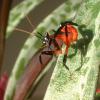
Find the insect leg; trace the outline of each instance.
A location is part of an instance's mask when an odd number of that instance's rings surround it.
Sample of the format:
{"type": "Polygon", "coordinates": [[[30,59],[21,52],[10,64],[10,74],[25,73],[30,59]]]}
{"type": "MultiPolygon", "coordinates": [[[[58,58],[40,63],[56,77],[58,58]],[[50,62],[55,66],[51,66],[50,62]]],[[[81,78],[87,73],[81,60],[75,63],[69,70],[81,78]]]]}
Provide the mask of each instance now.
{"type": "Polygon", "coordinates": [[[68,66],[66,64],[67,59],[67,55],[65,53],[63,60],[63,64],[67,70],[69,70],[68,66]]]}
{"type": "Polygon", "coordinates": [[[68,71],[71,77],[72,74],[71,71],[70,71],[68,66],[66,64],[67,58],[67,54],[65,54],[63,60],[63,64],[68,71]]]}
{"type": "Polygon", "coordinates": [[[42,60],[42,56],[43,54],[47,55],[51,55],[51,57],[54,53],[54,51],[42,51],[39,57],[39,60],[41,64],[43,64],[42,60]]]}
{"type": "Polygon", "coordinates": [[[43,64],[42,62],[42,58],[41,55],[43,54],[40,54],[39,59],[40,63],[43,64]]]}

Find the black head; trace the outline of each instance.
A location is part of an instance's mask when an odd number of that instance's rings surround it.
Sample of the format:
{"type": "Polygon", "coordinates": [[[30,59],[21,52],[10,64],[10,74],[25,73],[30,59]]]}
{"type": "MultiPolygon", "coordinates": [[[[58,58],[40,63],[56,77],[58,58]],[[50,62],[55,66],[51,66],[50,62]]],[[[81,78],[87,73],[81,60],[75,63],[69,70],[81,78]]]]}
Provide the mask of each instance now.
{"type": "Polygon", "coordinates": [[[45,34],[45,35],[43,39],[43,43],[44,45],[48,45],[50,40],[50,36],[48,32],[46,33],[45,34]]]}

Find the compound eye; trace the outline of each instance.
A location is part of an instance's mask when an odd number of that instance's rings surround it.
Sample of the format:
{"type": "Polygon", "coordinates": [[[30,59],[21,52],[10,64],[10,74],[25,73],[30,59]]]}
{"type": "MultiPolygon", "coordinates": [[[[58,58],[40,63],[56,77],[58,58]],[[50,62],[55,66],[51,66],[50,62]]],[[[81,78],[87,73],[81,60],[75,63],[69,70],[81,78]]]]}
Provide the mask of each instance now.
{"type": "Polygon", "coordinates": [[[44,39],[47,40],[46,36],[44,39]]]}
{"type": "Polygon", "coordinates": [[[48,42],[48,38],[46,37],[43,39],[47,42],[48,42]]]}
{"type": "Polygon", "coordinates": [[[45,40],[44,42],[43,40],[43,44],[46,44],[45,40]]]}

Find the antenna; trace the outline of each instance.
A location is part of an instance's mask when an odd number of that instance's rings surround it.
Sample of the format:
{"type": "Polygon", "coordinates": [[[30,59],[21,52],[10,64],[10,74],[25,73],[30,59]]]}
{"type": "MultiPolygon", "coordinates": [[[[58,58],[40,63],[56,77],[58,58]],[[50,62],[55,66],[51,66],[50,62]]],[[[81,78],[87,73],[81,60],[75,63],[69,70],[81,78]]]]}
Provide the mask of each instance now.
{"type": "Polygon", "coordinates": [[[32,34],[30,34],[32,33],[25,30],[19,28],[15,28],[14,30],[26,33],[30,35],[34,35],[32,34]]]}
{"type": "MultiPolygon", "coordinates": [[[[14,29],[17,31],[18,31],[26,33],[32,36],[35,36],[43,41],[43,37],[44,37],[41,33],[37,32],[39,34],[32,34],[32,32],[29,32],[23,29],[17,28],[14,29]]],[[[33,29],[34,26],[31,22],[28,16],[25,16],[27,20],[33,29]]]]}
{"type": "Polygon", "coordinates": [[[34,26],[31,21],[29,17],[27,16],[25,16],[27,20],[31,26],[33,29],[34,27],[34,26]]]}

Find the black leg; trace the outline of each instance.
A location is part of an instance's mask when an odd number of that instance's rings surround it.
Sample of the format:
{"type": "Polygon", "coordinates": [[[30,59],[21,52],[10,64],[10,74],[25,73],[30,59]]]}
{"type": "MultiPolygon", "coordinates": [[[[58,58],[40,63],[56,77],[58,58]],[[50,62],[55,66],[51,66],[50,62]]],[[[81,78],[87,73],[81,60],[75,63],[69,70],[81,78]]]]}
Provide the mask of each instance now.
{"type": "Polygon", "coordinates": [[[39,57],[39,60],[41,64],[43,64],[42,60],[42,56],[43,54],[47,55],[51,55],[51,57],[54,53],[53,52],[55,51],[42,51],[39,57]]]}
{"type": "MultiPolygon", "coordinates": [[[[42,59],[41,55],[45,54],[46,55],[53,55],[54,53],[54,51],[45,51],[41,52],[41,53],[39,57],[40,63],[43,64],[42,61],[42,59]]],[[[67,59],[67,55],[64,55],[63,62],[63,64],[67,70],[69,70],[68,66],[66,64],[67,59]]]]}
{"type": "Polygon", "coordinates": [[[67,55],[65,53],[63,60],[63,64],[67,70],[69,70],[68,66],[66,64],[67,59],[67,55]]]}
{"type": "Polygon", "coordinates": [[[42,58],[40,53],[39,60],[42,65],[43,63],[42,62],[42,58]]]}
{"type": "Polygon", "coordinates": [[[68,66],[66,64],[67,58],[67,54],[65,54],[63,60],[63,64],[68,71],[71,77],[72,75],[71,71],[70,71],[68,66]]]}

